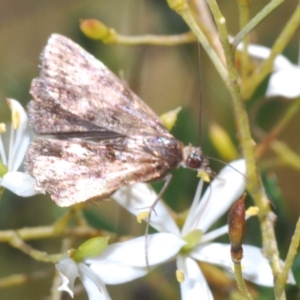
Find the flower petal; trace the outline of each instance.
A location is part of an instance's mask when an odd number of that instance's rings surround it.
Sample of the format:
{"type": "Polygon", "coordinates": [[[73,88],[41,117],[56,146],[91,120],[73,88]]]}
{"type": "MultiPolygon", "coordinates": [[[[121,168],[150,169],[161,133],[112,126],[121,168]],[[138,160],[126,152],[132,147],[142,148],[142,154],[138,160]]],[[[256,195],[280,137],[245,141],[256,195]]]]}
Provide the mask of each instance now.
{"type": "MultiPolygon", "coordinates": [[[[9,149],[8,167],[9,171],[17,171],[21,164],[27,151],[28,146],[30,141],[30,131],[28,123],[28,118],[24,109],[20,103],[16,100],[12,99],[7,99],[8,104],[11,110],[18,113],[20,123],[15,133],[14,141],[10,144],[13,145],[12,149],[9,149]]],[[[13,138],[13,135],[10,137],[13,138]]]]}
{"type": "MultiPolygon", "coordinates": [[[[251,56],[263,59],[265,60],[266,59],[270,56],[271,50],[270,48],[264,46],[251,44],[248,47],[248,52],[251,56]]],[[[281,55],[277,55],[274,61],[273,65],[275,70],[279,70],[283,69],[292,65],[292,64],[285,56],[281,55]]],[[[242,43],[240,43],[237,48],[240,50],[242,49],[242,43]]]]}
{"type": "Polygon", "coordinates": [[[232,262],[230,254],[230,245],[228,244],[214,243],[208,243],[210,244],[205,244],[199,245],[195,247],[194,248],[190,254],[191,257],[199,261],[201,261],[214,264],[230,269],[232,268],[232,262]]]}
{"type": "MultiPolygon", "coordinates": [[[[157,198],[157,195],[154,190],[150,188],[147,184],[143,183],[138,183],[131,186],[120,189],[113,194],[112,198],[122,206],[130,212],[135,215],[140,214],[144,210],[148,210],[157,198]]],[[[176,224],[170,214],[165,204],[160,200],[155,207],[155,213],[152,213],[150,220],[150,225],[160,232],[165,232],[172,233],[179,236],[180,234],[179,230],[176,224]]]]}
{"type": "Polygon", "coordinates": [[[208,285],[197,263],[192,259],[188,257],[178,256],[177,259],[177,266],[178,270],[183,270],[185,279],[180,285],[181,291],[181,299],[184,300],[196,299],[207,300],[213,300],[213,297],[208,285]]]}
{"type": "MultiPolygon", "coordinates": [[[[244,278],[255,283],[259,285],[266,286],[273,286],[273,275],[268,260],[264,257],[260,248],[254,246],[248,245],[243,245],[244,253],[244,257],[242,261],[243,269],[243,274],[244,278]]],[[[230,251],[230,245],[228,244],[213,243],[209,244],[195,247],[190,254],[191,257],[197,260],[206,262],[214,264],[225,268],[232,273],[232,268],[233,264],[231,260],[230,251]]],[[[295,283],[293,275],[290,273],[288,282],[292,284],[295,283]]]]}
{"type": "MultiPolygon", "coordinates": [[[[90,264],[99,262],[100,261],[110,261],[114,263],[125,266],[140,267],[147,267],[145,256],[146,252],[145,251],[146,243],[145,237],[139,237],[124,242],[112,244],[107,247],[102,253],[101,255],[93,258],[86,259],[85,262],[90,264]]],[[[152,266],[163,262],[175,256],[181,248],[186,242],[180,238],[174,235],[166,233],[157,233],[148,236],[147,249],[149,265],[152,266]]]]}
{"type": "MultiPolygon", "coordinates": [[[[7,164],[7,159],[5,151],[4,146],[2,139],[1,132],[0,133],[0,157],[1,163],[5,166],[7,166],[8,162],[7,164]]],[[[4,125],[0,123],[0,126],[4,125]]]]}
{"type": "Polygon", "coordinates": [[[36,180],[27,173],[19,172],[7,172],[3,177],[1,182],[1,186],[2,186],[16,194],[16,195],[24,197],[29,197],[34,195],[38,193],[34,190],[35,181],[36,180]]]}
{"type": "Polygon", "coordinates": [[[245,189],[245,179],[242,174],[245,174],[246,168],[244,159],[240,159],[231,163],[221,170],[221,171],[217,176],[212,182],[201,199],[201,201],[198,207],[194,212],[194,217],[193,215],[194,222],[190,229],[191,230],[196,228],[206,232],[213,223],[229,209],[233,202],[239,198],[245,189]]]}
{"type": "MultiPolygon", "coordinates": [[[[292,64],[285,56],[281,55],[277,55],[275,59],[273,64],[274,68],[274,73],[271,75],[266,93],[266,97],[278,96],[282,96],[288,98],[297,98],[300,94],[300,89],[299,80],[300,70],[299,66],[292,64]]],[[[251,56],[260,58],[265,60],[270,56],[271,50],[266,47],[258,45],[248,45],[248,51],[251,56]]],[[[242,48],[242,43],[237,46],[240,51],[242,48]]]]}
{"type": "Polygon", "coordinates": [[[67,257],[62,259],[59,263],[55,265],[56,269],[59,271],[61,277],[62,283],[60,287],[57,289],[60,291],[65,291],[69,293],[71,297],[74,297],[74,291],[73,293],[74,288],[74,284],[75,280],[79,275],[77,264],[70,258],[67,257]]]}
{"type": "Polygon", "coordinates": [[[227,224],[225,225],[220,227],[216,229],[210,231],[204,234],[201,240],[201,243],[206,243],[216,239],[217,238],[223,235],[228,234],[228,226],[227,224]]]}
{"type": "Polygon", "coordinates": [[[268,97],[277,96],[281,96],[287,98],[295,98],[299,96],[300,94],[300,68],[296,66],[291,66],[289,67],[284,69],[276,72],[271,75],[266,93],[267,98],[268,97]]]}
{"type": "Polygon", "coordinates": [[[90,267],[94,272],[96,274],[101,278],[105,284],[116,285],[114,284],[119,284],[131,281],[138,278],[142,277],[148,274],[148,269],[146,267],[142,268],[139,267],[125,266],[114,263],[110,261],[104,262],[106,261],[102,261],[98,263],[91,264],[90,267]]]}
{"type": "MultiPolygon", "coordinates": [[[[255,283],[259,285],[272,287],[274,285],[273,282],[274,279],[271,268],[267,259],[263,254],[261,249],[257,247],[249,245],[243,245],[244,253],[244,257],[242,261],[244,278],[255,283]]],[[[293,274],[290,271],[287,282],[291,284],[296,284],[293,274]]],[[[284,263],[281,261],[282,265],[284,263]]]]}
{"type": "Polygon", "coordinates": [[[148,256],[149,266],[153,266],[160,263],[167,261],[174,257],[186,242],[174,235],[165,233],[156,233],[158,234],[149,235],[148,238],[147,254],[146,251],[145,237],[141,237],[119,243],[109,245],[99,256],[85,259],[85,263],[89,264],[91,269],[107,284],[117,284],[130,281],[148,274],[148,270],[146,260],[146,255],[148,256]]]}
{"type": "Polygon", "coordinates": [[[195,212],[198,212],[197,207],[199,207],[199,204],[201,200],[201,195],[203,187],[203,180],[201,179],[198,184],[194,198],[192,203],[189,209],[188,216],[187,214],[186,220],[182,228],[181,232],[181,236],[185,236],[193,229],[194,223],[196,217],[195,212]]]}
{"type": "Polygon", "coordinates": [[[79,276],[85,288],[88,295],[88,299],[91,300],[109,300],[111,299],[106,289],[104,284],[100,279],[97,274],[94,273],[89,267],[82,263],[78,263],[79,276]]]}

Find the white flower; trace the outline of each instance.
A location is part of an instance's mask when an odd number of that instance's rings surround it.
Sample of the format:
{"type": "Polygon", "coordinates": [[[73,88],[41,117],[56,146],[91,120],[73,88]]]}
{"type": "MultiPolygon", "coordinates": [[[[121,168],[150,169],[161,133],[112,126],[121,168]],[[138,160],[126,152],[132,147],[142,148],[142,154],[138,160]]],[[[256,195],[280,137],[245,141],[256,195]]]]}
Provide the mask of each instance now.
{"type": "MultiPolygon", "coordinates": [[[[195,299],[214,299],[198,264],[197,261],[201,261],[211,263],[225,268],[231,271],[232,267],[229,244],[213,243],[210,241],[227,232],[227,225],[207,233],[210,227],[219,217],[225,213],[235,200],[239,199],[245,188],[245,179],[237,170],[243,174],[245,173],[245,163],[243,159],[230,164],[235,170],[227,165],[212,182],[200,202],[200,196],[202,187],[202,183],[200,182],[195,196],[184,225],[181,229],[177,226],[169,211],[162,201],[159,201],[155,207],[155,213],[152,214],[150,224],[162,234],[168,233],[173,235],[183,241],[190,240],[190,244],[185,245],[181,250],[176,253],[177,269],[183,271],[185,279],[180,285],[182,299],[186,300],[195,299]]],[[[260,249],[256,247],[247,245],[243,245],[244,253],[244,258],[242,261],[244,268],[243,273],[245,278],[261,285],[269,286],[273,286],[273,278],[270,266],[267,260],[262,254],[260,249]]],[[[158,195],[145,184],[139,183],[130,188],[124,188],[116,192],[113,197],[116,201],[133,214],[138,215],[142,208],[150,207],[158,195]]],[[[149,261],[149,265],[153,266],[151,259],[162,260],[162,255],[167,256],[166,261],[174,258],[174,252],[168,254],[168,249],[166,249],[167,242],[164,242],[156,247],[149,245],[148,249],[149,261]]],[[[145,266],[145,260],[143,262],[145,266]]]]}
{"type": "Polygon", "coordinates": [[[11,131],[9,139],[8,155],[6,155],[2,139],[2,136],[5,131],[5,126],[1,123],[0,138],[0,153],[1,167],[2,171],[0,175],[0,186],[8,189],[20,196],[27,197],[36,194],[33,187],[34,187],[35,180],[27,173],[18,171],[24,159],[30,140],[30,131],[28,125],[28,118],[22,106],[18,101],[11,99],[7,99],[8,104],[12,112],[12,118],[11,131]]]}
{"type": "Polygon", "coordinates": [[[79,277],[83,284],[88,294],[89,300],[104,299],[110,299],[109,295],[106,289],[104,284],[101,280],[86,264],[82,263],[76,263],[73,259],[69,258],[64,258],[55,266],[60,273],[62,284],[58,290],[65,291],[69,293],[71,297],[74,297],[74,283],[76,278],[79,277]]]}
{"type": "MultiPolygon", "coordinates": [[[[130,281],[148,274],[148,270],[145,263],[145,237],[140,237],[134,239],[109,245],[101,254],[95,257],[85,258],[82,262],[76,263],[72,258],[64,258],[55,266],[60,273],[62,284],[59,288],[59,290],[68,292],[73,298],[74,282],[77,276],[79,277],[87,291],[89,300],[107,300],[111,299],[106,289],[105,284],[118,284],[130,281]]],[[[149,236],[149,249],[156,249],[165,242],[166,244],[166,254],[159,257],[150,255],[149,260],[152,265],[159,264],[167,260],[170,255],[174,256],[186,242],[179,238],[171,234],[166,233],[164,234],[154,234],[149,236]]]]}
{"type": "MultiPolygon", "coordinates": [[[[300,62],[296,65],[290,62],[286,57],[282,55],[278,55],[275,59],[273,65],[274,69],[270,77],[266,93],[267,97],[277,96],[281,96],[287,98],[295,98],[300,96],[300,62]]],[[[272,51],[268,48],[263,46],[257,45],[249,45],[248,51],[251,56],[263,59],[267,59],[272,51]]],[[[241,49],[242,45],[241,43],[238,47],[238,49],[241,49]]]]}

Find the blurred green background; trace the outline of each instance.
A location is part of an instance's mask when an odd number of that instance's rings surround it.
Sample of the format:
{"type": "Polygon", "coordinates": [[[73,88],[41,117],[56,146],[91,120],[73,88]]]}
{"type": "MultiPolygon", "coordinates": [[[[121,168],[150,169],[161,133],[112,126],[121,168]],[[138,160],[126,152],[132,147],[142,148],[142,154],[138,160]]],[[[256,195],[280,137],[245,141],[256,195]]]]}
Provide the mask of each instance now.
{"type": "MultiPolygon", "coordinates": [[[[87,39],[79,30],[79,20],[86,18],[97,18],[120,33],[128,35],[155,34],[173,34],[185,32],[187,28],[183,21],[161,0],[55,0],[49,1],[25,0],[0,0],[0,122],[10,122],[10,112],[5,101],[6,97],[16,98],[25,106],[30,99],[29,91],[31,79],[38,76],[39,56],[50,34],[55,32],[68,36],[92,53],[117,74],[122,74],[130,87],[159,115],[178,106],[184,107],[172,132],[179,140],[201,146],[207,155],[218,158],[218,154],[210,142],[207,133],[210,122],[215,121],[227,131],[238,147],[229,96],[223,84],[203,50],[200,59],[201,81],[199,77],[198,48],[195,44],[173,47],[104,45],[98,42],[87,39]],[[202,100],[202,110],[200,115],[200,93],[202,100]]],[[[54,266],[36,262],[6,244],[0,244],[0,278],[14,274],[30,273],[38,277],[24,285],[8,289],[0,290],[0,299],[48,299],[54,266]]],[[[277,233],[283,258],[286,252],[296,220],[299,216],[299,173],[289,168],[283,167],[265,171],[264,176],[273,190],[277,188],[278,192],[273,199],[276,204],[274,210],[279,217],[277,233]]],[[[6,190],[0,206],[0,230],[46,225],[50,224],[66,210],[55,206],[48,196],[38,196],[26,199],[19,198],[6,190]]],[[[171,264],[165,266],[162,273],[157,272],[128,284],[113,287],[109,289],[113,299],[180,299],[179,289],[173,275],[176,267],[171,264]]],[[[136,226],[136,220],[113,203],[105,202],[96,206],[92,205],[86,214],[90,223],[100,228],[103,224],[108,228],[123,234],[143,234],[145,228],[136,226]]],[[[177,211],[187,209],[192,200],[197,184],[196,174],[188,170],[175,170],[173,180],[164,197],[170,206],[177,211]]],[[[255,43],[271,46],[295,8],[297,1],[290,0],[283,4],[257,27],[252,37],[255,43]]],[[[279,98],[272,100],[271,109],[262,109],[255,120],[257,124],[267,131],[272,128],[290,102],[279,98]]],[[[280,139],[288,144],[295,151],[299,153],[300,147],[299,131],[300,125],[299,113],[281,135],[280,139]]],[[[223,0],[219,4],[227,20],[229,31],[234,36],[238,31],[238,10],[235,1],[223,0]]],[[[54,253],[60,251],[60,240],[33,241],[31,245],[39,249],[54,253]]],[[[260,245],[260,236],[256,220],[252,220],[247,228],[246,243],[260,245]]],[[[297,62],[299,51],[299,34],[296,34],[283,53],[292,61],[297,62]]],[[[247,105],[250,112],[257,101],[263,101],[267,81],[265,81],[247,105]]],[[[252,14],[256,13],[270,1],[254,0],[252,6],[252,14]]],[[[212,161],[211,168],[217,172],[222,166],[212,161]]],[[[275,157],[271,151],[263,159],[275,157]]],[[[87,299],[83,293],[75,299],[87,299]]]]}

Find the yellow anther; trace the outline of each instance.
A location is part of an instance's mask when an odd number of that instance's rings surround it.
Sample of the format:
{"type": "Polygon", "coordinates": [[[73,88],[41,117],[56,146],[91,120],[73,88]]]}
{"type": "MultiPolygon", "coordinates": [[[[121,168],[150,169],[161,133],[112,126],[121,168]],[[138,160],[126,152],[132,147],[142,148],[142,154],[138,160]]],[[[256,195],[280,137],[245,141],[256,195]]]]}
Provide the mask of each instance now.
{"type": "Polygon", "coordinates": [[[176,270],[176,278],[179,283],[181,283],[185,281],[185,275],[183,270],[176,270]]]}
{"type": "Polygon", "coordinates": [[[199,172],[198,170],[197,177],[198,177],[202,179],[206,182],[210,182],[210,177],[208,173],[204,170],[200,170],[199,172]]]}
{"type": "Polygon", "coordinates": [[[4,133],[5,131],[6,133],[6,125],[4,123],[0,123],[0,134],[4,133]]]}
{"type": "Polygon", "coordinates": [[[13,110],[12,110],[12,123],[14,130],[17,130],[19,128],[21,121],[19,111],[13,110]]]}
{"type": "Polygon", "coordinates": [[[142,223],[143,220],[149,217],[150,213],[149,211],[146,211],[142,212],[137,215],[137,219],[138,223],[142,223]]]}
{"type": "Polygon", "coordinates": [[[249,207],[246,211],[246,215],[250,217],[255,216],[258,214],[259,210],[259,208],[255,206],[253,206],[249,207]]]}

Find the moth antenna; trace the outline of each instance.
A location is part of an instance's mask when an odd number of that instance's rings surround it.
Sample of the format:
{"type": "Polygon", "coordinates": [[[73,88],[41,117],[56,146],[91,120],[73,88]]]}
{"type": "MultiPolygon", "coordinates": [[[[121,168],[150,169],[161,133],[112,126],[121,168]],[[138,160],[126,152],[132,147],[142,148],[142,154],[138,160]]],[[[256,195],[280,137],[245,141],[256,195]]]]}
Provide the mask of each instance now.
{"type": "Polygon", "coordinates": [[[202,126],[201,119],[202,121],[201,115],[202,117],[203,99],[202,77],[201,66],[201,46],[199,42],[198,41],[197,46],[198,52],[197,50],[198,56],[198,60],[197,58],[198,64],[198,72],[199,90],[199,117],[198,121],[199,135],[199,140],[201,146],[202,136],[202,126]]]}
{"type": "Polygon", "coordinates": [[[205,154],[205,157],[211,160],[213,160],[218,162],[224,165],[229,167],[234,170],[238,173],[243,177],[244,177],[244,179],[250,183],[255,187],[260,188],[256,186],[256,184],[250,180],[250,179],[237,169],[229,164],[224,162],[223,161],[213,157],[207,156],[205,154]]]}

